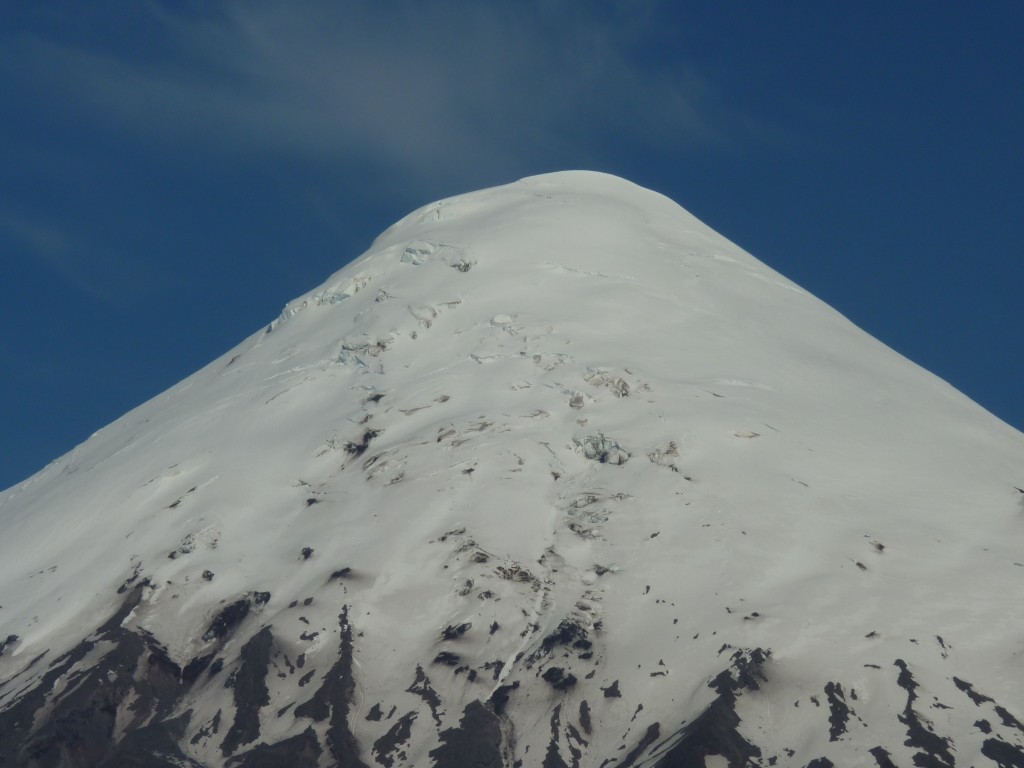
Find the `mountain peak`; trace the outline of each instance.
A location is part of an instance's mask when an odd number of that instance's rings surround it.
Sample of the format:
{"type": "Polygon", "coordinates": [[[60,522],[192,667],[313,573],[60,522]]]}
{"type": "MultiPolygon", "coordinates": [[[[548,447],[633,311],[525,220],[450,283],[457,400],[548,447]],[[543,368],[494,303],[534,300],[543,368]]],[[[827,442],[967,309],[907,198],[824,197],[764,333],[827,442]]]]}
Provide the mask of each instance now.
{"type": "Polygon", "coordinates": [[[383,233],[365,254],[286,307],[275,321],[200,371],[107,428],[0,499],[0,762],[26,765],[135,764],[239,765],[461,766],[469,753],[482,765],[664,766],[681,765],[953,765],[953,758],[1013,765],[1022,753],[1024,700],[1004,672],[1020,645],[1005,588],[1020,576],[1024,438],[660,195],[607,174],[567,170],[440,201],[414,211],[383,233]]]}

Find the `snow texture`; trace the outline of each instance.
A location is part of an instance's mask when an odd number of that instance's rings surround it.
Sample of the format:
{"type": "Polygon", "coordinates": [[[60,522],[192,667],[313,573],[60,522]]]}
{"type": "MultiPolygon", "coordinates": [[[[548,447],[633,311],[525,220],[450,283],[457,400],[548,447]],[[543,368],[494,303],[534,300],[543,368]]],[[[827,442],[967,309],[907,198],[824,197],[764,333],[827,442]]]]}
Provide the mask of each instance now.
{"type": "Polygon", "coordinates": [[[668,200],[617,177],[566,171],[444,200],[415,211],[384,232],[366,253],[286,308],[274,322],[178,385],[132,411],[0,498],[0,764],[25,765],[580,766],[1024,766],[1024,687],[1020,683],[1024,619],[1024,436],[876,340],[668,200]]]}

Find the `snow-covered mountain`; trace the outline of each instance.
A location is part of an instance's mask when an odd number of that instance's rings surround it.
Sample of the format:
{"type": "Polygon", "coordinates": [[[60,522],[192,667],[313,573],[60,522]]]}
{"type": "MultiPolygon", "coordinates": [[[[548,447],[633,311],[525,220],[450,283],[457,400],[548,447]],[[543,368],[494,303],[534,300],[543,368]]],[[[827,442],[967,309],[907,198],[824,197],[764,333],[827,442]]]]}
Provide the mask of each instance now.
{"type": "Polygon", "coordinates": [[[895,353],[660,195],[608,175],[567,171],[429,204],[392,226],[359,258],[286,308],[268,327],[170,390],[131,412],[0,498],[0,766],[214,766],[471,767],[1024,766],[1024,438],[940,380],[895,353]]]}

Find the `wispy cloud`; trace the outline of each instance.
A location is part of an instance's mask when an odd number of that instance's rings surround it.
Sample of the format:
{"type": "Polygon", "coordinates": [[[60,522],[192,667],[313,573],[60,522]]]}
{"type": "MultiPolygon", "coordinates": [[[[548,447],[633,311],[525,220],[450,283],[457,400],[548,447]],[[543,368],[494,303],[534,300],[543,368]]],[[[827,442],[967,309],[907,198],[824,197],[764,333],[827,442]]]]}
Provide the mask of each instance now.
{"type": "Polygon", "coordinates": [[[0,250],[11,267],[21,260],[51,277],[55,294],[66,290],[102,304],[122,306],[135,300],[140,292],[147,288],[147,282],[166,280],[167,268],[159,263],[147,263],[144,257],[120,241],[116,233],[91,231],[87,224],[72,218],[62,218],[25,207],[5,206],[0,209],[0,250]]]}
{"type": "Polygon", "coordinates": [[[194,143],[224,152],[286,152],[317,161],[365,161],[406,174],[457,177],[512,172],[524,165],[598,159],[617,143],[678,152],[712,147],[729,141],[729,123],[707,82],[683,65],[647,67],[657,22],[657,3],[579,3],[532,0],[509,5],[451,2],[339,3],[315,0],[285,4],[254,0],[212,4],[148,3],[138,19],[148,42],[115,48],[81,36],[75,40],[37,35],[16,41],[31,76],[86,117],[157,140],[194,143]]]}
{"type": "Polygon", "coordinates": [[[65,232],[52,224],[39,221],[13,211],[0,211],[0,236],[16,246],[7,252],[11,258],[18,254],[23,254],[44,267],[54,278],[75,290],[97,299],[107,299],[108,295],[99,282],[90,278],[76,258],[74,244],[65,232]]]}

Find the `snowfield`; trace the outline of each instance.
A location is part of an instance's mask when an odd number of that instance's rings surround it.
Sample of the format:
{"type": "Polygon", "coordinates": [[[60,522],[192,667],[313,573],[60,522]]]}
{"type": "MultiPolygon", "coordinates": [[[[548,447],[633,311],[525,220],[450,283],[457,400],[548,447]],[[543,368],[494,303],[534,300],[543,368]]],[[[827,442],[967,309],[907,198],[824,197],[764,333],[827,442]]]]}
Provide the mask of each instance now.
{"type": "Polygon", "coordinates": [[[908,361],[660,195],[604,174],[563,171],[426,205],[383,232],[366,253],[285,308],[276,320],[194,375],[100,431],[68,455],[0,495],[0,766],[268,766],[565,768],[704,766],[1024,766],[1024,438],[942,381],[908,361]]]}

